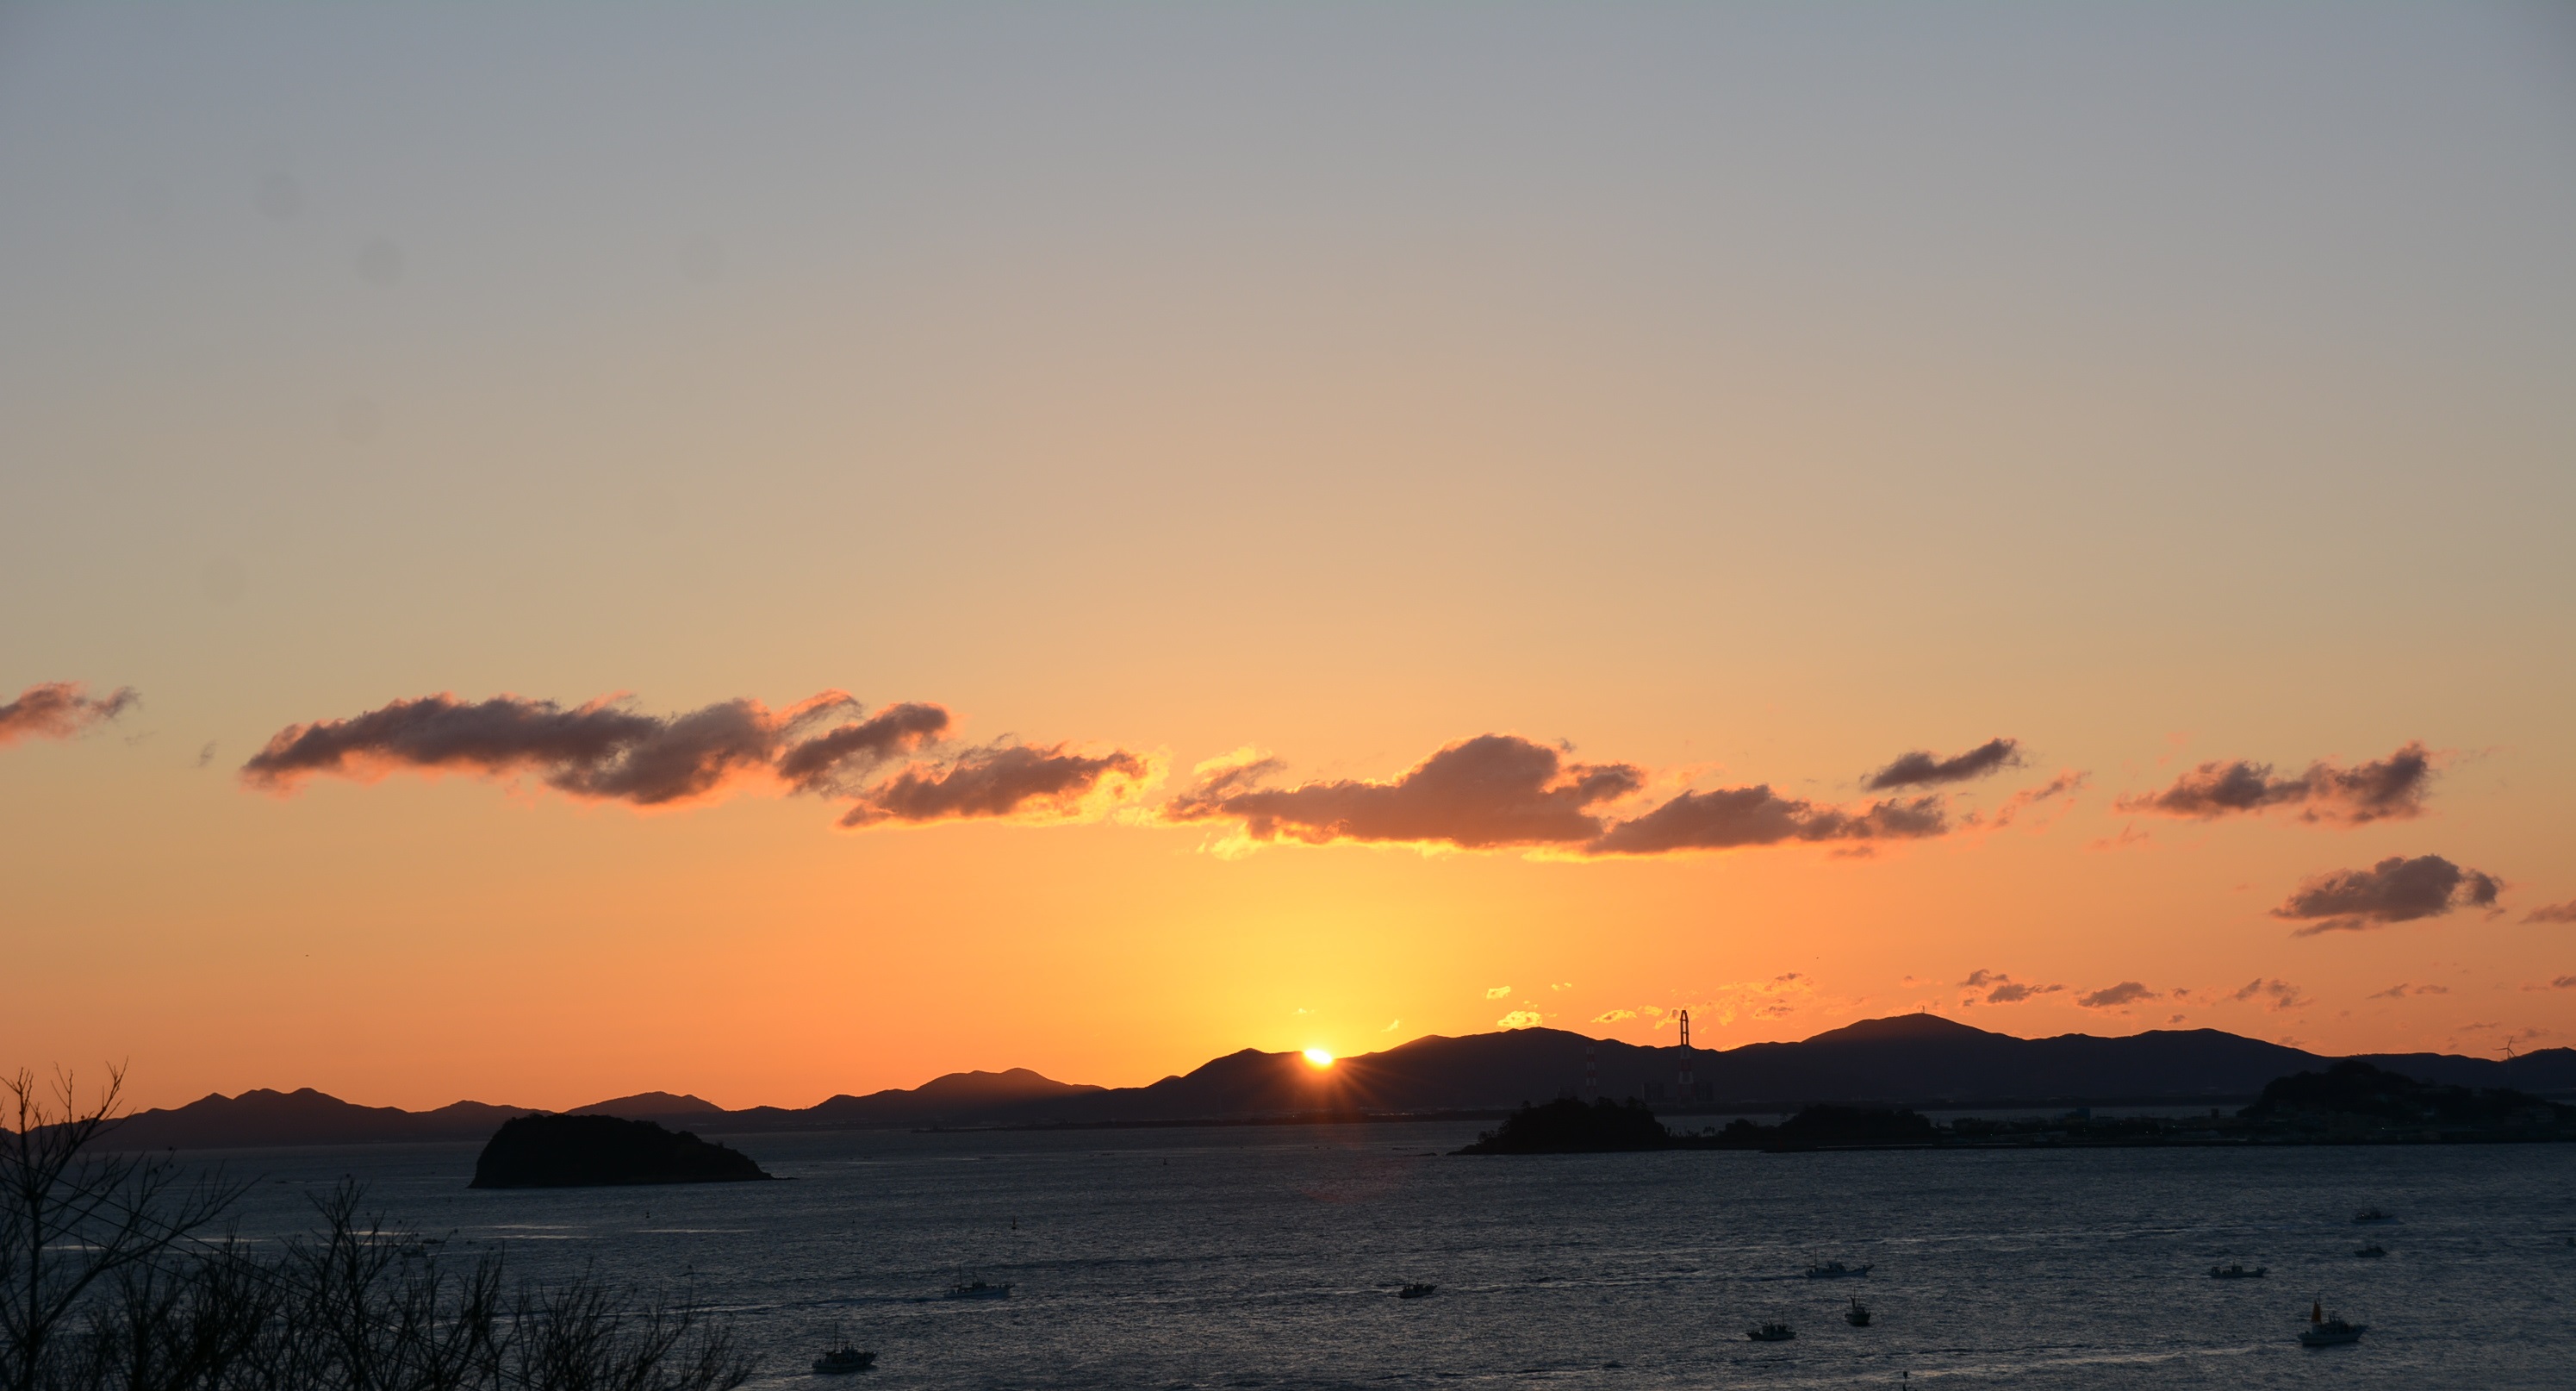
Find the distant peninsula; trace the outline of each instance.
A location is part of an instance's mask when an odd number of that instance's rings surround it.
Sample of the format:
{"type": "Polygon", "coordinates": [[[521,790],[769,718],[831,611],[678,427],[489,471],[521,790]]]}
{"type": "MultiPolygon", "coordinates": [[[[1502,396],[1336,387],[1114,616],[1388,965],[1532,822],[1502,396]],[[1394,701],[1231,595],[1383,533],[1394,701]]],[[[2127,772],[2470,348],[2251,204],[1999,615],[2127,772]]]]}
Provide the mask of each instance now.
{"type": "Polygon", "coordinates": [[[1786,1152],[1831,1149],[1972,1149],[2057,1147],[2255,1146],[2576,1141],[2576,1108],[2507,1089],[2432,1084],[2358,1060],[2343,1060],[2320,1072],[2304,1071],[2270,1081],[2254,1104],[2227,1115],[2214,1108],[2205,1116],[2093,1116],[2087,1107],[2056,1116],[1994,1120],[1963,1116],[1943,1126],[1911,1109],[1813,1105],[1774,1125],[1741,1116],[1724,1126],[1675,1131],[1641,1103],[1561,1099],[1540,1105],[1524,1105],[1457,1155],[1568,1154],[1667,1149],[1724,1149],[1786,1152]]]}
{"type": "Polygon", "coordinates": [[[1638,1151],[1673,1147],[1676,1139],[1643,1102],[1598,1100],[1588,1104],[1570,1097],[1539,1105],[1524,1105],[1493,1131],[1481,1133],[1477,1141],[1454,1153],[1472,1154],[1594,1153],[1638,1151]]]}
{"type": "Polygon", "coordinates": [[[470,1188],[572,1187],[745,1181],[773,1179],[745,1154],[685,1131],[675,1132],[653,1122],[602,1115],[521,1115],[502,1124],[479,1154],[470,1188]]]}

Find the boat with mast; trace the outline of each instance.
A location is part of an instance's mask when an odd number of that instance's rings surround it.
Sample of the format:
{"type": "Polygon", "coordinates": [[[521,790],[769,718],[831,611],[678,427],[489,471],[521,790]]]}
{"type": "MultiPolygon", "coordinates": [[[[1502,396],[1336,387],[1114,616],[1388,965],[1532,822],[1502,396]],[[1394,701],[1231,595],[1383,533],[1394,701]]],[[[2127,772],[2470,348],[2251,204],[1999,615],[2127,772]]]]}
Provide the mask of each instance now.
{"type": "Polygon", "coordinates": [[[2299,1343],[2308,1348],[2356,1344],[2367,1330],[2368,1325],[2351,1323],[2339,1317],[2329,1317],[2319,1300],[2313,1303],[2308,1327],[2297,1334],[2299,1343]]]}

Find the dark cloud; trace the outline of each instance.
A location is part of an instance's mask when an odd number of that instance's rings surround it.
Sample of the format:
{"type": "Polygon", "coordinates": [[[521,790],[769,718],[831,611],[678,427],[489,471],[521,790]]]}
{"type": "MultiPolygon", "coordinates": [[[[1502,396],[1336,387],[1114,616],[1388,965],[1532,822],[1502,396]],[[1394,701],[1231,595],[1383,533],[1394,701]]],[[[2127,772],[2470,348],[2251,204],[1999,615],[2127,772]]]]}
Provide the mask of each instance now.
{"type": "Polygon", "coordinates": [[[66,739],[114,718],[140,701],[132,687],[121,687],[103,697],[88,697],[82,684],[75,682],[51,682],[29,686],[14,700],[0,706],[0,748],[24,739],[66,739]]]}
{"type": "Polygon", "coordinates": [[[1276,760],[1243,761],[1203,770],[1199,782],[1164,808],[1165,819],[1181,822],[1233,819],[1254,841],[1438,843],[1470,848],[1583,844],[1602,834],[1608,822],[1595,809],[1641,788],[1644,774],[1632,765],[1568,763],[1555,749],[1513,735],[1483,735],[1448,746],[1388,783],[1343,779],[1272,790],[1255,785],[1280,767],[1276,760]]]}
{"type": "Polygon", "coordinates": [[[2528,912],[2520,921],[2527,924],[2576,924],[2576,899],[2566,902],[2536,907],[2528,912]]]}
{"type": "Polygon", "coordinates": [[[1910,751],[1865,777],[1864,790],[1881,791],[1910,786],[1934,786],[1976,779],[2007,767],[2021,766],[2021,758],[2016,739],[1999,737],[1973,749],[1945,759],[1929,751],[1910,751]]]}
{"type": "Polygon", "coordinates": [[[1557,847],[1586,856],[1652,855],[1805,842],[1834,842],[1864,852],[1870,842],[1941,836],[1950,826],[1939,796],[1890,800],[1852,811],[1780,795],[1767,785],[1682,793],[1632,818],[1618,819],[1609,808],[1645,787],[1645,771],[1625,763],[1588,764],[1570,761],[1557,749],[1512,735],[1489,734],[1451,744],[1391,781],[1337,780],[1277,789],[1261,785],[1282,769],[1278,760],[1247,755],[1202,766],[1194,786],[1162,808],[1167,822],[1236,821],[1249,841],[1404,843],[1466,848],[1557,847]]]}
{"type": "Polygon", "coordinates": [[[1713,850],[1796,842],[1861,842],[1934,837],[1949,829],[1944,808],[1937,797],[1885,801],[1855,813],[1778,795],[1765,784],[1749,787],[1682,793],[1639,817],[1616,824],[1586,846],[1586,853],[1644,855],[1694,850],[1713,850]]]}
{"type": "Polygon", "coordinates": [[[1047,748],[1008,744],[972,750],[942,764],[912,766],[879,785],[857,794],[857,801],[838,823],[849,828],[892,822],[915,823],[967,818],[1035,817],[1067,820],[1087,814],[1098,797],[1116,801],[1142,788],[1156,773],[1152,760],[1121,750],[1096,755],[1076,754],[1063,745],[1047,748]]]}
{"type": "Polygon", "coordinates": [[[402,769],[490,776],[530,776],[574,797],[659,807],[702,800],[746,783],[852,801],[843,826],[985,817],[1074,815],[1100,792],[1128,793],[1152,776],[1154,761],[1122,750],[1093,755],[1007,742],[906,764],[891,777],[881,776],[885,764],[935,749],[953,726],[949,712],[935,704],[901,703],[870,713],[843,691],[827,691],[778,712],[745,698],[671,716],[646,715],[607,699],[572,708],[510,695],[469,703],[444,694],[390,704],[345,720],[325,720],[281,730],[241,771],[250,785],[286,793],[317,773],[369,779],[402,769]]]}
{"type": "Polygon", "coordinates": [[[2259,1002],[2272,1012],[2284,1012],[2311,1003],[2296,986],[2278,979],[2257,978],[2235,992],[2231,997],[2236,1002],[2259,1002]]]}
{"type": "Polygon", "coordinates": [[[2331,931],[2351,931],[2443,915],[2462,907],[2492,908],[2504,885],[2500,879],[2479,871],[2463,869],[2438,855],[2411,858],[2389,856],[2368,869],[2336,871],[2308,878],[2282,905],[2270,911],[2274,917],[2307,923],[2293,935],[2311,936],[2331,931]]]}
{"type": "Polygon", "coordinates": [[[2076,1000],[2077,1005],[2090,1009],[2105,1009],[2122,1007],[2141,1001],[2160,998],[2158,993],[2135,981],[2125,981],[2114,985],[2079,996],[2076,1000]]]}
{"type": "Polygon", "coordinates": [[[500,776],[527,773],[574,797],[655,806],[703,798],[740,774],[769,770],[793,737],[836,711],[854,709],[857,703],[843,692],[829,691],[776,713],[757,701],[739,698],[670,717],[641,714],[609,700],[567,709],[554,702],[507,695],[467,703],[447,694],[398,701],[351,718],[291,726],[275,735],[242,769],[242,777],[254,786],[285,792],[315,773],[370,778],[401,768],[500,776]]]}
{"type": "Polygon", "coordinates": [[[951,716],[940,706],[922,703],[903,703],[889,707],[864,720],[852,721],[789,747],[777,760],[777,773],[799,792],[844,792],[849,778],[890,758],[919,751],[940,741],[951,728],[951,716]]]}
{"type": "Polygon", "coordinates": [[[2445,995],[2451,992],[2448,987],[2440,985],[2416,985],[2401,983],[2380,992],[2375,992],[2367,998],[2374,999],[2401,999],[2413,995],[2445,995]]]}
{"type": "Polygon", "coordinates": [[[2271,764],[2241,761],[2204,763],[2160,792],[2123,797],[2114,802],[2118,810],[2197,819],[2259,813],[2274,808],[2297,808],[2302,821],[2350,825],[2420,816],[2434,768],[2432,755],[2420,741],[2403,746],[2388,757],[2346,769],[2321,760],[2294,777],[2274,778],[2271,764]]]}
{"type": "MultiPolygon", "coordinates": [[[[1979,969],[1972,972],[1961,984],[1963,988],[1984,991],[1983,1000],[1990,1004],[2018,1003],[2042,995],[2063,992],[2068,988],[2061,984],[2040,985],[2013,980],[2008,974],[1979,969]]],[[[1962,1003],[1975,1003],[1973,998],[1962,1003]]]]}

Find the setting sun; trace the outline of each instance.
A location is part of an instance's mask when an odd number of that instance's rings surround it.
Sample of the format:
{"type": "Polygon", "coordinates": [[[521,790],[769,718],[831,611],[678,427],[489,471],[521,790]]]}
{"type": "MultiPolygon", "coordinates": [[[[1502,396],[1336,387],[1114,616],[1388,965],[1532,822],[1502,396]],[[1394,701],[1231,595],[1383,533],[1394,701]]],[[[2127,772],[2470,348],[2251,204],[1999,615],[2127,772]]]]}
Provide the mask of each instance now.
{"type": "Polygon", "coordinates": [[[1333,1053],[1319,1047],[1311,1047],[1304,1050],[1304,1058],[1315,1068],[1328,1068],[1335,1062],[1333,1053]]]}

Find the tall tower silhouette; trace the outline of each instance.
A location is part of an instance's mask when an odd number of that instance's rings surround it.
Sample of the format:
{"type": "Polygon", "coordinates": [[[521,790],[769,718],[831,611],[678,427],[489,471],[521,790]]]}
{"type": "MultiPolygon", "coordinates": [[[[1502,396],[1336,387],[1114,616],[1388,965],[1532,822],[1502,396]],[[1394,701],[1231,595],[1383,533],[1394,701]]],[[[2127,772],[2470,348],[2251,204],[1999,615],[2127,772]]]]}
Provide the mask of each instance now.
{"type": "Polygon", "coordinates": [[[1690,1017],[1686,1008],[1678,1012],[1679,1037],[1677,1074],[1675,1096],[1675,1101],[1687,1101],[1695,1099],[1694,1055],[1690,1037],[1690,1017]]]}

